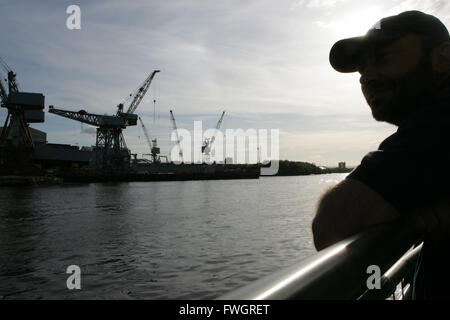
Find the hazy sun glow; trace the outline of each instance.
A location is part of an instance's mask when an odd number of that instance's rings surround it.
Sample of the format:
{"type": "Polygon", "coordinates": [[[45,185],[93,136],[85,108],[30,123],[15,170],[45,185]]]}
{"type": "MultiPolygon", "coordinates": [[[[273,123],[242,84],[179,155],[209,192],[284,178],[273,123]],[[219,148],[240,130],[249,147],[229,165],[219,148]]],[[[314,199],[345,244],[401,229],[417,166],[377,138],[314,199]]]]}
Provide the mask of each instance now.
{"type": "Polygon", "coordinates": [[[331,28],[338,38],[343,38],[352,37],[356,36],[363,35],[378,21],[384,16],[382,10],[377,6],[372,6],[362,10],[360,10],[353,12],[341,17],[339,20],[334,20],[329,23],[318,22],[320,23],[318,24],[324,27],[331,28]]]}

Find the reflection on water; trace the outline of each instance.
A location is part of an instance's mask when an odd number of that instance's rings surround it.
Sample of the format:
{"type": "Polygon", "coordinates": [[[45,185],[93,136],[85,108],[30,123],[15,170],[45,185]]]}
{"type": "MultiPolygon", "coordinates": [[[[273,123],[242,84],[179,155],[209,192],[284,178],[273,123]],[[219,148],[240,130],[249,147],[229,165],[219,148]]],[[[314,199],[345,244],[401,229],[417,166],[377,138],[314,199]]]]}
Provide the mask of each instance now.
{"type": "Polygon", "coordinates": [[[308,256],[314,253],[310,226],[317,199],[324,190],[344,178],[345,173],[319,176],[269,177],[254,180],[156,182],[115,183],[18,188],[2,188],[0,195],[2,206],[0,210],[0,298],[9,299],[204,299],[213,298],[308,256]],[[78,265],[81,269],[81,290],[68,290],[66,268],[70,265],[78,265]]]}

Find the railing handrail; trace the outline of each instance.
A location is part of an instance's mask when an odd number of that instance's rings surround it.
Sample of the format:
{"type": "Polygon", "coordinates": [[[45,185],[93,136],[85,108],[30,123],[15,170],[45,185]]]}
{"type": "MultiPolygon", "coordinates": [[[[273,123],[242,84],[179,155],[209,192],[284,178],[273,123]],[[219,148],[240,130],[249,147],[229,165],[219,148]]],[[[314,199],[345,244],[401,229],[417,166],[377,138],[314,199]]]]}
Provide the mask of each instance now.
{"type": "Polygon", "coordinates": [[[315,255],[254,282],[218,298],[220,300],[285,300],[294,299],[325,300],[358,299],[367,289],[367,280],[371,275],[366,268],[375,265],[379,267],[382,275],[390,268],[417,242],[421,235],[417,229],[412,226],[409,220],[401,221],[391,224],[378,226],[335,244],[319,252],[315,255]]]}
{"type": "Polygon", "coordinates": [[[414,278],[415,270],[419,261],[423,243],[420,243],[413,249],[409,251],[396,262],[380,279],[380,290],[368,290],[358,299],[363,300],[374,300],[385,299],[393,294],[399,283],[402,283],[402,291],[401,293],[408,301],[412,296],[412,287],[414,278]],[[410,287],[403,287],[404,282],[410,287]]]}

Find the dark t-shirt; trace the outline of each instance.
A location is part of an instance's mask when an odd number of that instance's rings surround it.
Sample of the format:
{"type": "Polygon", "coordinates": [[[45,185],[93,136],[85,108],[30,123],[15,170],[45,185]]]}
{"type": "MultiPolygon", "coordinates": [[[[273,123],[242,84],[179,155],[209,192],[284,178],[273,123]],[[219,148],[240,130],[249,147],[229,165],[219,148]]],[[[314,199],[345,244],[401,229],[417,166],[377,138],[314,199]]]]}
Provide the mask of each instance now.
{"type": "MultiPolygon", "coordinates": [[[[450,198],[450,88],[441,91],[401,123],[396,133],[390,136],[380,144],[379,149],[366,155],[359,166],[350,173],[348,177],[362,182],[377,192],[403,215],[411,214],[414,210],[445,198],[450,198]]],[[[425,241],[422,264],[418,279],[422,280],[419,286],[418,298],[432,298],[441,297],[450,298],[450,254],[450,247],[446,241],[438,244],[431,244],[425,241]]]]}

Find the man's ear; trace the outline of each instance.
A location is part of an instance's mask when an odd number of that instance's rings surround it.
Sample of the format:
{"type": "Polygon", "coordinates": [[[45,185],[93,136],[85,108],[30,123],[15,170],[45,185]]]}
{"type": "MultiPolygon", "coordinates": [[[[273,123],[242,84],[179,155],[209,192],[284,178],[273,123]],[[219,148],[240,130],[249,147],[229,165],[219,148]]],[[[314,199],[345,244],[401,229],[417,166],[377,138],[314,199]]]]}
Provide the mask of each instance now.
{"type": "Polygon", "coordinates": [[[441,73],[445,73],[450,72],[450,41],[448,41],[443,43],[433,50],[432,57],[432,62],[433,68],[436,72],[441,73]]]}

